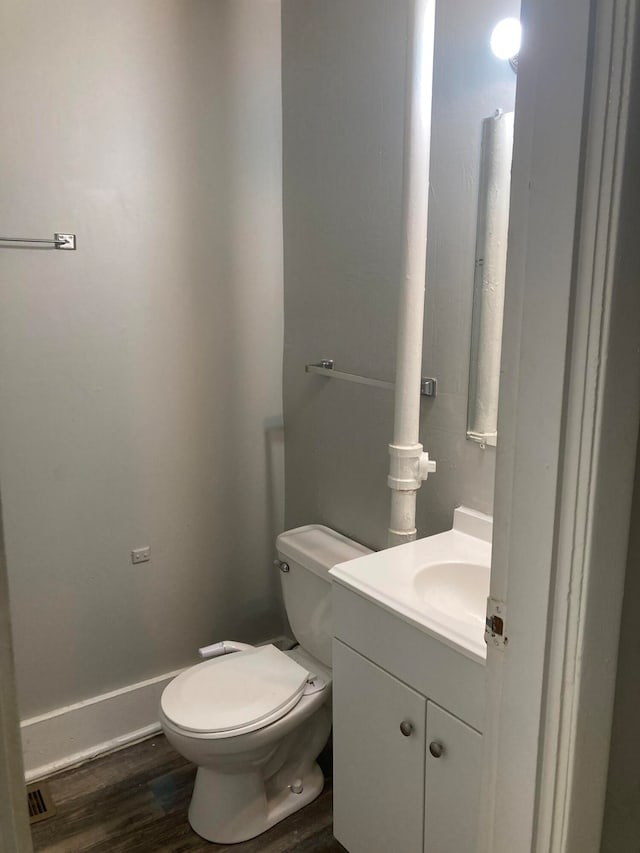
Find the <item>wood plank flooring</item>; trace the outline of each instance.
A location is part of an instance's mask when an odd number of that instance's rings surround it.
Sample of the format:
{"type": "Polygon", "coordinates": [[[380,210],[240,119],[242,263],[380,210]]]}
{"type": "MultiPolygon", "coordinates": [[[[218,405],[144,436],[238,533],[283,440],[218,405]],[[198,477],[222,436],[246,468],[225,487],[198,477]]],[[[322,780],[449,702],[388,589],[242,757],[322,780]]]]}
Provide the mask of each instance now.
{"type": "MultiPolygon", "coordinates": [[[[32,827],[34,850],[44,853],[79,853],[84,850],[99,853],[189,853],[233,851],[239,853],[343,853],[344,849],[332,836],[332,791],[330,778],[318,799],[259,837],[240,844],[218,845],[204,841],[192,831],[187,821],[187,811],[196,769],[173,750],[162,735],[50,778],[50,792],[57,809],[56,815],[32,827]]],[[[319,762],[328,777],[331,773],[330,750],[326,750],[319,762]]]]}

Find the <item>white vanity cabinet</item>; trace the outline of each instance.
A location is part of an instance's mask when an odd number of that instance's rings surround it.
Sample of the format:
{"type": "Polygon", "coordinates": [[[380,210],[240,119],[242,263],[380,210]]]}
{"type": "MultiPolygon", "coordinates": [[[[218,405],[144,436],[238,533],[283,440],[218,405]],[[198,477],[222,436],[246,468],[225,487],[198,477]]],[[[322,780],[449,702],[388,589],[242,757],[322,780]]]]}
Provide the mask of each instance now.
{"type": "MultiPolygon", "coordinates": [[[[474,853],[480,788],[481,733],[430,699],[428,687],[416,689],[338,639],[333,641],[334,834],[350,853],[474,853]]],[[[395,654],[401,658],[411,654],[410,649],[395,645],[395,654]]]]}
{"type": "Polygon", "coordinates": [[[350,853],[475,853],[481,782],[482,740],[486,690],[486,650],[484,632],[491,559],[492,518],[463,507],[455,509],[452,530],[370,554],[333,567],[331,602],[333,629],[334,834],[350,853]]]}
{"type": "Polygon", "coordinates": [[[429,700],[427,707],[425,789],[425,818],[424,853],[473,853],[476,849],[476,839],[481,777],[482,738],[481,734],[429,700]]]}
{"type": "Polygon", "coordinates": [[[335,640],[333,650],[334,722],[334,834],[350,853],[387,853],[395,850],[404,853],[470,853],[474,851],[480,779],[481,734],[341,642],[335,640]]]}
{"type": "Polygon", "coordinates": [[[333,652],[334,834],[350,853],[388,853],[395,850],[404,853],[423,853],[426,727],[426,699],[380,668],[338,641],[334,641],[333,652]]]}

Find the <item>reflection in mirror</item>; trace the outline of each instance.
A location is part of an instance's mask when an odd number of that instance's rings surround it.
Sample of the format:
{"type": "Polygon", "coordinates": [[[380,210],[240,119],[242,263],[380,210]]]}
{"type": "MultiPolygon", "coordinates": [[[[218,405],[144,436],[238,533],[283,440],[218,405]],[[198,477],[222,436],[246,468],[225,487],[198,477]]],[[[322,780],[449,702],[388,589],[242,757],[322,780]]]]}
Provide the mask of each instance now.
{"type": "Polygon", "coordinates": [[[494,116],[483,120],[477,227],[468,412],[467,436],[483,445],[496,445],[499,380],[506,262],[514,112],[504,113],[497,111],[494,116]]]}

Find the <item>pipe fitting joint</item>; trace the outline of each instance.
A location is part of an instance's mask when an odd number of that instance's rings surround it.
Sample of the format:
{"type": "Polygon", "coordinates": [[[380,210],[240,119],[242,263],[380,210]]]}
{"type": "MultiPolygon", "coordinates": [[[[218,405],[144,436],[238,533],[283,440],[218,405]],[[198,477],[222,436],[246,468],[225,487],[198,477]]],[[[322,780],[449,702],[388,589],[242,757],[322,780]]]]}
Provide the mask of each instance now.
{"type": "Polygon", "coordinates": [[[388,478],[389,487],[397,491],[415,491],[420,488],[422,481],[426,480],[428,475],[436,470],[436,462],[429,459],[429,454],[423,451],[423,445],[419,443],[414,445],[389,445],[390,465],[390,472],[388,478]]]}
{"type": "Polygon", "coordinates": [[[419,465],[420,465],[420,477],[423,482],[428,478],[429,473],[435,473],[437,469],[437,464],[435,460],[430,459],[428,451],[421,454],[419,465]]]}

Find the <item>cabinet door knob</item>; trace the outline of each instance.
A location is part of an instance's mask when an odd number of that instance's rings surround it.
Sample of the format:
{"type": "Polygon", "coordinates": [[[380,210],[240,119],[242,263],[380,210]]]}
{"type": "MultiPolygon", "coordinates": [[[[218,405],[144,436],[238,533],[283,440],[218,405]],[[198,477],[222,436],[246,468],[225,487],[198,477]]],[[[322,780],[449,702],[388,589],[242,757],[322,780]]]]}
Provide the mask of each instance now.
{"type": "Polygon", "coordinates": [[[414,728],[411,722],[405,720],[401,722],[400,726],[400,730],[403,736],[408,737],[413,733],[414,728]]]}
{"type": "Polygon", "coordinates": [[[440,758],[444,752],[444,748],[442,744],[436,741],[432,741],[429,745],[429,751],[431,755],[435,758],[440,758]]]}

